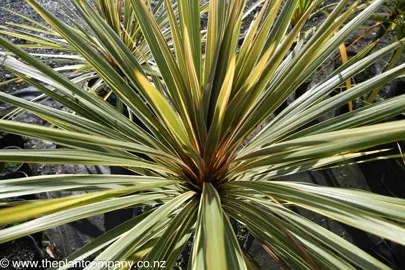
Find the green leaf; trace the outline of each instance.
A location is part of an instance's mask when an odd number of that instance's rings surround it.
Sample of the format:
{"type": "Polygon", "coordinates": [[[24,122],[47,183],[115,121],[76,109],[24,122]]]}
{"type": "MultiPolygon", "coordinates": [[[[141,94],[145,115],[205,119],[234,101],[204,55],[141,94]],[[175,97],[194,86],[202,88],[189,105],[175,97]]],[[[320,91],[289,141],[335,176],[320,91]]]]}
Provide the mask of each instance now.
{"type": "MultiPolygon", "coordinates": [[[[149,215],[152,211],[147,212],[118,225],[117,226],[101,235],[68,256],[64,259],[69,262],[74,261],[80,261],[85,259],[92,255],[98,251],[109,245],[118,239],[125,236],[125,233],[131,229],[149,215]]],[[[47,269],[62,270],[68,269],[68,264],[64,267],[54,268],[49,268],[47,269]]]]}
{"type": "Polygon", "coordinates": [[[121,140],[115,140],[104,137],[84,134],[83,133],[67,131],[53,128],[42,127],[37,125],[20,123],[11,121],[0,120],[0,130],[8,133],[12,133],[24,136],[30,136],[51,141],[72,147],[78,146],[83,147],[89,150],[100,151],[100,149],[107,148],[117,149],[129,151],[137,153],[147,154],[152,156],[165,157],[171,159],[175,159],[175,157],[168,155],[164,152],[159,151],[152,148],[147,147],[143,145],[130,142],[126,142],[121,140]],[[99,147],[92,147],[97,146],[99,147]]]}
{"type": "Polygon", "coordinates": [[[228,219],[221,208],[221,203],[219,195],[211,183],[204,183],[199,212],[198,217],[196,233],[192,254],[192,269],[247,269],[244,260],[244,258],[231,225],[228,219]]]}
{"type": "MultiPolygon", "coordinates": [[[[158,261],[160,262],[165,261],[165,267],[169,269],[173,268],[185,246],[187,245],[195,223],[196,221],[198,209],[198,200],[192,200],[175,216],[171,222],[145,259],[145,261],[153,262],[158,261]]],[[[159,269],[159,266],[155,266],[151,269],[159,269]]],[[[147,269],[151,267],[143,267],[147,269]]]]}
{"type": "Polygon", "coordinates": [[[171,172],[166,168],[148,161],[145,161],[135,156],[130,157],[126,156],[121,156],[117,154],[78,150],[52,149],[39,150],[33,149],[24,150],[0,150],[0,161],[30,163],[64,164],[93,165],[122,166],[146,168],[163,172],[171,172]]]}
{"type": "MultiPolygon", "coordinates": [[[[246,193],[246,195],[242,195],[243,199],[252,199],[266,209],[282,218],[289,223],[288,228],[291,232],[298,231],[305,234],[313,239],[313,241],[318,241],[345,258],[355,265],[359,266],[363,269],[389,269],[387,266],[379,261],[356,246],[344,239],[321,226],[303,217],[289,209],[279,204],[278,205],[266,198],[256,198],[252,197],[252,194],[246,193]]],[[[237,196],[242,196],[239,193],[237,196]]]]}
{"type": "Polygon", "coordinates": [[[42,231],[47,229],[56,227],[63,224],[93,216],[107,212],[151,201],[167,198],[167,195],[163,194],[144,193],[145,194],[127,196],[122,198],[116,198],[100,202],[93,203],[88,205],[81,206],[66,210],[61,211],[35,219],[6,229],[0,230],[0,243],[4,243],[21,237],[30,234],[42,231]]]}
{"type": "Polygon", "coordinates": [[[314,245],[305,234],[297,235],[295,231],[290,231],[287,223],[275,216],[255,206],[239,200],[226,199],[225,202],[226,207],[235,219],[240,220],[254,235],[258,239],[262,241],[282,259],[285,263],[289,265],[294,269],[321,269],[326,266],[329,269],[355,269],[343,260],[337,257],[330,251],[324,248],[320,250],[316,248],[317,244],[314,245]]]}
{"type": "MultiPolygon", "coordinates": [[[[115,242],[109,247],[100,254],[95,260],[102,261],[108,261],[125,260],[139,248],[141,240],[147,239],[145,233],[149,231],[154,229],[155,226],[159,225],[159,222],[166,219],[174,210],[181,206],[187,201],[193,198],[195,193],[190,191],[176,197],[162,206],[160,207],[146,218],[142,220],[139,224],[129,231],[127,232],[126,237],[121,238],[115,242]]],[[[100,266],[96,269],[102,269],[100,266]]]]}
{"type": "MultiPolygon", "coordinates": [[[[251,182],[237,181],[230,184],[226,184],[230,187],[238,187],[249,188],[272,197],[280,201],[288,202],[292,204],[315,212],[346,224],[401,244],[405,244],[405,229],[393,222],[388,221],[385,217],[397,220],[405,221],[400,209],[404,207],[405,200],[376,195],[368,193],[369,197],[365,197],[363,192],[356,193],[355,191],[335,188],[328,188],[335,190],[338,195],[332,196],[327,193],[318,194],[308,189],[303,189],[298,186],[294,186],[295,184],[271,182],[251,182]],[[385,205],[390,207],[389,214],[381,213],[380,209],[385,205]],[[344,199],[344,197],[350,198],[350,200],[344,199]],[[353,193],[358,195],[351,196],[353,193]]],[[[321,186],[318,190],[322,190],[321,186]]]]}
{"type": "Polygon", "coordinates": [[[168,179],[160,177],[139,176],[119,175],[86,175],[74,174],[72,175],[60,175],[38,176],[6,180],[2,180],[0,183],[0,199],[25,196],[25,195],[36,194],[46,192],[50,192],[72,190],[88,191],[100,189],[113,189],[127,185],[137,187],[141,189],[146,188],[146,189],[166,186],[179,183],[178,181],[168,179]]]}
{"type": "Polygon", "coordinates": [[[398,121],[394,123],[387,123],[364,127],[344,130],[308,136],[272,145],[263,149],[241,157],[240,160],[256,159],[253,161],[245,164],[240,166],[245,169],[268,165],[277,163],[304,160],[312,158],[329,157],[338,154],[343,154],[357,151],[381,144],[401,140],[405,133],[405,121],[398,121]]]}

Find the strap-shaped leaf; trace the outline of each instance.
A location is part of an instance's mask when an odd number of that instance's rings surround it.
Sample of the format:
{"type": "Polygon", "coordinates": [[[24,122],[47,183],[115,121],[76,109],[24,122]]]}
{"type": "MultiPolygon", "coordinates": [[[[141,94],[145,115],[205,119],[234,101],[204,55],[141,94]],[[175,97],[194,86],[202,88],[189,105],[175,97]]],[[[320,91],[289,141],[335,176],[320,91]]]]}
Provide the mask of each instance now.
{"type": "Polygon", "coordinates": [[[243,13],[243,8],[247,0],[242,0],[230,3],[228,14],[229,17],[225,25],[223,40],[219,43],[217,51],[218,56],[214,63],[215,65],[215,72],[212,72],[208,82],[205,85],[204,109],[207,120],[207,125],[211,124],[213,120],[213,116],[221,90],[222,86],[227,75],[227,71],[231,66],[234,59],[236,49],[238,44],[241,21],[243,13]]]}
{"type": "MultiPolygon", "coordinates": [[[[110,53],[127,77],[137,88],[141,94],[145,97],[149,104],[160,117],[163,123],[167,125],[170,133],[174,134],[175,138],[175,142],[178,140],[191,149],[189,140],[189,136],[184,126],[179,118],[180,118],[165,97],[155,87],[151,86],[146,78],[143,70],[132,53],[112,30],[108,25],[106,25],[96,13],[92,12],[91,8],[84,2],[78,3],[76,0],[75,4],[78,9],[82,12],[84,16],[88,15],[87,23],[91,26],[106,49],[110,53]]],[[[159,132],[165,132],[161,128],[159,132]]],[[[178,111],[182,114],[182,110],[178,111]]],[[[186,117],[183,118],[186,122],[186,117]]]]}
{"type": "Polygon", "coordinates": [[[63,111],[59,110],[34,102],[30,102],[6,93],[0,92],[0,100],[19,107],[29,111],[35,114],[40,115],[43,117],[48,117],[54,120],[66,123],[70,126],[75,126],[83,131],[87,133],[104,134],[106,136],[116,138],[122,138],[118,133],[111,129],[87,118],[63,111]]]}
{"type": "MultiPolygon", "coordinates": [[[[281,125],[285,126],[296,121],[298,118],[294,117],[309,107],[314,105],[316,101],[330,93],[336,87],[349,78],[357,74],[373,63],[377,59],[387,54],[400,46],[405,42],[405,39],[393,43],[362,59],[352,57],[351,60],[357,60],[357,63],[349,62],[344,66],[332,74],[331,74],[324,80],[305,93],[285,109],[251,141],[245,151],[250,151],[265,143],[269,143],[274,132],[273,128],[278,130],[281,125]]],[[[373,47],[369,47],[367,50],[363,51],[361,55],[369,51],[373,47]]]]}
{"type": "MultiPolygon", "coordinates": [[[[166,203],[143,220],[136,226],[127,233],[126,237],[122,238],[118,240],[99,255],[97,257],[95,260],[104,261],[123,260],[127,258],[136,251],[137,247],[139,248],[139,244],[143,239],[147,239],[145,233],[151,230],[161,222],[161,220],[165,220],[174,210],[182,206],[186,202],[191,199],[196,194],[190,191],[176,197],[170,201],[166,203]]],[[[100,267],[96,269],[102,269],[100,267]]]]}
{"type": "MultiPolygon", "coordinates": [[[[149,215],[153,211],[150,211],[131,219],[121,224],[117,225],[117,226],[101,235],[68,256],[64,259],[69,262],[74,261],[80,261],[85,259],[99,251],[115,241],[121,237],[125,237],[125,233],[131,229],[149,215]]],[[[68,265],[65,265],[65,267],[51,268],[53,267],[47,269],[59,270],[63,270],[68,269],[68,265]]]]}
{"type": "Polygon", "coordinates": [[[303,190],[287,183],[280,184],[269,182],[257,182],[237,181],[226,185],[230,186],[248,188],[273,197],[279,201],[285,201],[312,211],[357,228],[401,244],[405,244],[405,229],[398,225],[384,218],[388,215],[392,219],[404,221],[403,211],[394,210],[396,208],[401,210],[404,206],[404,200],[381,196],[370,193],[368,198],[364,200],[364,195],[351,197],[350,203],[342,197],[349,196],[354,191],[336,188],[337,196],[332,196],[327,194],[319,194],[307,189],[303,190]],[[388,202],[391,208],[388,214],[383,214],[382,211],[369,209],[374,206],[378,209],[387,205],[388,202]]]}
{"type": "MultiPolygon", "coordinates": [[[[93,113],[96,121],[109,124],[119,129],[123,132],[129,135],[134,135],[139,134],[139,132],[143,133],[143,130],[137,128],[137,126],[107,103],[93,95],[81,89],[71,81],[34,57],[22,50],[5,39],[0,36],[0,45],[11,51],[23,59],[33,67],[35,67],[27,71],[25,75],[32,77],[49,84],[64,92],[64,94],[68,95],[76,99],[80,100],[81,105],[93,113]],[[72,93],[78,96],[72,95],[72,93]]],[[[24,74],[21,69],[23,67],[19,66],[17,71],[24,74]]],[[[0,57],[3,61],[7,61],[7,56],[4,60],[0,53],[0,57]]]]}
{"type": "Polygon", "coordinates": [[[313,106],[309,109],[298,115],[299,119],[295,116],[296,121],[293,123],[289,122],[289,124],[286,123],[285,127],[280,128],[273,136],[275,137],[281,134],[284,136],[286,135],[285,131],[289,128],[289,132],[295,131],[296,128],[300,127],[309,122],[316,119],[321,116],[330,111],[335,109],[360,96],[371,91],[374,86],[377,87],[381,86],[395,78],[401,75],[405,72],[405,65],[403,64],[389,71],[364,82],[353,87],[350,91],[346,91],[336,96],[329,99],[324,100],[313,106]],[[326,103],[328,106],[326,107],[326,103]]]}
{"type": "MultiPolygon", "coordinates": [[[[259,18],[265,13],[266,13],[262,23],[256,33],[255,32],[256,36],[252,43],[248,44],[249,49],[245,55],[240,55],[244,58],[238,58],[243,65],[237,67],[238,73],[237,80],[235,83],[235,87],[237,88],[241,87],[250,72],[251,72],[262,53],[269,33],[277,16],[279,10],[283,1],[281,0],[273,0],[269,3],[271,1],[266,1],[259,16],[259,18]],[[269,10],[265,9],[269,8],[269,10]]],[[[286,20],[289,18],[283,18],[286,20]]]]}
{"type": "Polygon", "coordinates": [[[141,191],[165,186],[169,183],[161,183],[159,184],[153,183],[124,187],[91,193],[71,196],[60,198],[29,202],[24,203],[2,209],[0,209],[0,224],[8,224],[39,217],[61,211],[84,205],[88,205],[94,203],[107,200],[107,199],[119,197],[141,191]]]}
{"type": "Polygon", "coordinates": [[[187,117],[191,111],[191,98],[189,92],[186,90],[184,80],[182,79],[180,70],[166,42],[155,21],[149,12],[143,0],[131,0],[133,8],[143,33],[161,73],[166,84],[180,113],[183,117],[187,117]]]}
{"type": "Polygon", "coordinates": [[[168,196],[164,194],[150,194],[146,193],[144,194],[134,195],[121,198],[117,198],[95,203],[61,211],[14,226],[6,229],[0,230],[0,243],[7,242],[32,233],[38,232],[77,220],[119,209],[147,202],[166,198],[168,196]]]}
{"type": "Polygon", "coordinates": [[[341,154],[356,151],[377,145],[400,140],[405,133],[405,121],[396,121],[398,122],[380,124],[359,128],[350,129],[314,135],[288,141],[270,146],[250,154],[241,157],[241,160],[256,159],[245,167],[253,168],[259,166],[297,160],[303,160],[311,158],[327,157],[337,154],[341,154]]]}
{"type": "Polygon", "coordinates": [[[303,234],[297,235],[290,231],[287,223],[275,216],[255,206],[239,200],[236,202],[226,198],[226,209],[229,209],[233,216],[246,225],[248,229],[252,231],[254,235],[265,242],[279,257],[283,259],[286,264],[290,265],[295,269],[321,269],[325,267],[329,269],[355,269],[330,251],[326,249],[317,249],[315,245],[303,234]]]}
{"type": "Polygon", "coordinates": [[[218,48],[219,48],[224,34],[226,18],[227,6],[230,4],[226,1],[217,0],[209,1],[209,9],[208,22],[207,37],[205,58],[204,65],[204,85],[210,88],[213,86],[208,84],[216,70],[217,60],[219,56],[218,48]]]}
{"type": "Polygon", "coordinates": [[[50,149],[41,150],[31,149],[24,150],[13,149],[7,150],[0,150],[0,161],[6,162],[33,163],[58,164],[67,164],[90,165],[98,165],[132,167],[146,168],[163,172],[167,172],[171,171],[164,167],[154,163],[140,159],[133,155],[130,159],[128,156],[122,156],[112,153],[97,152],[81,150],[50,149]]]}
{"type": "MultiPolygon", "coordinates": [[[[198,200],[192,200],[175,216],[163,234],[156,243],[145,259],[145,261],[153,262],[154,261],[165,262],[165,267],[169,269],[173,268],[185,246],[188,242],[193,229],[193,227],[196,221],[198,210],[198,200]]],[[[143,267],[146,268],[159,269],[159,266],[155,265],[152,267],[143,267]]]]}
{"type": "Polygon", "coordinates": [[[157,134],[159,133],[155,129],[159,129],[160,122],[158,123],[149,109],[136,94],[133,90],[109,63],[97,52],[82,39],[76,32],[71,30],[66,24],[61,21],[40,5],[33,0],[27,0],[28,3],[50,24],[67,40],[74,46],[79,53],[89,61],[99,74],[109,85],[114,91],[131,109],[143,122],[146,125],[154,132],[157,134]]]}
{"type": "Polygon", "coordinates": [[[287,140],[302,137],[314,134],[334,131],[338,130],[368,125],[384,121],[402,113],[405,105],[405,96],[399,96],[394,98],[390,99],[374,104],[357,109],[356,111],[347,113],[336,117],[295,133],[284,139],[287,140]]]}
{"type": "MultiPolygon", "coordinates": [[[[292,61],[283,69],[283,73],[278,74],[277,78],[272,81],[270,86],[266,91],[266,93],[255,106],[255,110],[252,112],[236,138],[238,140],[253,131],[256,126],[261,123],[275,111],[302,82],[306,78],[318,67],[335,48],[338,48],[341,43],[337,44],[337,41],[342,41],[351,33],[350,29],[355,29],[375,11],[384,1],[382,0],[373,2],[373,3],[340,31],[338,37],[334,38],[332,42],[327,42],[329,36],[350,16],[354,9],[355,4],[345,12],[344,15],[335,22],[321,34],[317,36],[314,42],[304,47],[305,49],[297,58],[292,61]],[[297,77],[302,73],[308,74],[301,79],[300,83],[296,83],[297,77]],[[308,60],[315,58],[318,59],[308,67],[308,60]],[[319,58],[318,53],[323,55],[323,58],[319,58]],[[269,108],[268,104],[273,104],[269,108]]],[[[261,86],[265,86],[268,84],[264,79],[261,86]]],[[[345,1],[339,2],[343,4],[345,1]]]]}
{"type": "Polygon", "coordinates": [[[169,156],[165,153],[143,145],[119,140],[115,140],[100,136],[89,135],[76,132],[67,131],[53,128],[49,128],[31,124],[20,123],[12,121],[0,120],[0,130],[10,133],[18,134],[24,136],[31,136],[70,146],[85,146],[89,150],[101,151],[98,147],[106,148],[104,147],[119,149],[139,153],[147,154],[153,156],[167,157],[172,159],[176,157],[169,156]],[[99,146],[93,148],[90,146],[99,146]],[[79,143],[76,145],[75,142],[79,143]]]}
{"type": "Polygon", "coordinates": [[[178,181],[168,179],[160,177],[132,176],[126,175],[85,175],[75,174],[73,175],[60,175],[38,176],[6,180],[2,180],[0,184],[0,199],[17,197],[45,192],[50,192],[71,190],[90,191],[100,189],[113,189],[124,185],[137,186],[142,189],[145,188],[149,188],[151,184],[155,187],[161,187],[178,183],[178,181]]]}
{"type": "Polygon", "coordinates": [[[212,157],[214,152],[219,149],[219,143],[222,127],[225,123],[224,122],[225,113],[227,108],[231,93],[232,89],[234,76],[235,75],[236,55],[232,60],[220,91],[216,105],[211,126],[209,130],[207,141],[208,141],[204,154],[205,157],[207,157],[208,163],[211,162],[210,157],[212,157]]]}
{"type": "Polygon", "coordinates": [[[199,210],[196,233],[192,254],[192,269],[246,269],[244,258],[231,225],[228,219],[222,209],[219,195],[211,183],[204,183],[202,195],[199,210]]]}
{"type": "MultiPolygon", "coordinates": [[[[275,33],[270,34],[269,39],[272,42],[266,48],[256,65],[246,77],[242,79],[243,84],[238,88],[234,88],[232,92],[232,99],[227,110],[225,121],[225,123],[228,123],[228,129],[223,130],[223,139],[230,136],[228,134],[230,131],[234,137],[234,134],[243,122],[254,110],[254,105],[258,97],[262,94],[263,88],[257,86],[258,82],[266,78],[270,79],[296,39],[299,33],[305,24],[309,17],[311,9],[307,13],[284,39],[284,36],[290,22],[289,18],[293,11],[297,0],[291,0],[286,2],[273,30],[275,33]]],[[[295,50],[291,53],[295,54],[295,50]]]]}
{"type": "MultiPolygon", "coordinates": [[[[376,150],[374,151],[367,151],[363,152],[339,155],[324,158],[312,159],[305,161],[297,162],[291,161],[293,162],[280,163],[268,166],[259,167],[248,171],[242,172],[236,175],[232,180],[248,179],[251,180],[266,181],[272,179],[278,178],[284,176],[296,174],[302,172],[315,170],[324,168],[328,168],[329,165],[350,163],[356,158],[364,160],[366,156],[377,154],[382,154],[388,150],[376,150]]],[[[382,156],[381,159],[386,158],[386,156],[382,156]]]]}
{"type": "Polygon", "coordinates": [[[194,69],[198,80],[201,84],[202,70],[202,54],[201,37],[200,14],[200,1],[196,0],[180,0],[178,3],[179,11],[180,25],[180,29],[182,29],[183,35],[182,33],[183,39],[186,35],[189,37],[190,49],[193,61],[194,69]]]}

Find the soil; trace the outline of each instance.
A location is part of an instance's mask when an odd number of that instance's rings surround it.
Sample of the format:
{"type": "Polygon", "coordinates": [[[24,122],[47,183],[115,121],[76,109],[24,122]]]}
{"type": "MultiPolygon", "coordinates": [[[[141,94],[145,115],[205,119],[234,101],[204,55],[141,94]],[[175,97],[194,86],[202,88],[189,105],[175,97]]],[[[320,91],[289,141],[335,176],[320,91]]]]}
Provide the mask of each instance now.
{"type": "MultiPolygon", "coordinates": [[[[33,261],[35,258],[35,248],[33,242],[27,237],[26,237],[19,239],[15,240],[10,243],[8,243],[0,245],[0,258],[6,258],[9,262],[18,261],[33,261]]],[[[11,268],[10,266],[10,269],[17,269],[15,268],[11,268]]],[[[18,268],[21,269],[23,268],[18,268]]]]}
{"type": "MultiPolygon", "coordinates": [[[[0,5],[0,26],[6,26],[10,22],[18,24],[27,24],[27,20],[16,15],[8,11],[9,10],[34,20],[40,23],[45,23],[41,16],[36,13],[35,10],[28,5],[25,0],[1,0],[0,5]]],[[[1,81],[2,82],[16,78],[11,72],[6,71],[0,64],[0,91],[4,91],[9,93],[27,86],[25,83],[18,82],[14,82],[6,85],[1,85],[1,81]]],[[[44,0],[35,1],[53,13],[58,15],[59,18],[64,18],[67,23],[67,21],[57,10],[57,8],[61,8],[62,10],[66,10],[66,8],[60,5],[58,1],[44,0]]],[[[25,41],[20,39],[1,34],[0,35],[6,38],[12,42],[16,44],[22,44],[26,43],[25,41]]],[[[57,52],[52,50],[32,49],[27,49],[28,52],[37,53],[48,53],[57,52]]],[[[71,7],[68,0],[63,0],[64,3],[71,7]]],[[[55,66],[55,63],[50,62],[50,66],[55,66]]],[[[0,45],[0,52],[4,50],[0,45]]]]}

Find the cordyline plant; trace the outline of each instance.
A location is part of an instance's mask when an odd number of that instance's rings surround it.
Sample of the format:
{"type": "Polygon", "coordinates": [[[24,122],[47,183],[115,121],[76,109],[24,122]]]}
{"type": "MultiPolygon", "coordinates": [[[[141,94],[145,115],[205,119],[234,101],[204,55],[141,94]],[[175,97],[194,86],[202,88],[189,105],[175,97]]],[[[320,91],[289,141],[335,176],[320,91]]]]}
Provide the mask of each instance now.
{"type": "Polygon", "coordinates": [[[19,224],[0,230],[1,243],[87,217],[123,208],[152,205],[151,210],[114,228],[69,256],[67,260],[82,260],[95,253],[98,261],[138,260],[165,261],[170,270],[191,237],[193,244],[190,260],[190,269],[251,269],[250,261],[240,247],[230,222],[231,218],[243,225],[283,267],[298,269],[390,269],[386,265],[337,235],[296,213],[289,207],[297,206],[401,244],[405,244],[405,200],[383,196],[359,190],[334,188],[279,180],[283,176],[324,167],[355,158],[364,158],[374,153],[369,147],[405,139],[405,120],[375,124],[402,113],[405,105],[405,95],[367,106],[314,125],[309,123],[405,73],[405,63],[336,95],[326,98],[337,87],[381,58],[404,44],[404,40],[398,41],[366,57],[367,48],[303,95],[275,117],[271,118],[276,109],[337,50],[341,43],[383,4],[384,0],[375,0],[352,19],[358,1],[341,0],[319,28],[306,38],[297,38],[317,3],[313,3],[292,29],[290,25],[298,0],[267,0],[246,34],[243,43],[239,43],[241,21],[246,1],[210,0],[206,41],[202,38],[200,22],[200,3],[196,0],[178,0],[178,17],[173,11],[172,0],[164,0],[170,24],[170,41],[166,39],[143,0],[130,0],[134,13],[154,60],[150,65],[155,65],[161,75],[148,74],[114,29],[86,1],[72,0],[87,29],[120,69],[121,74],[81,35],[33,0],[26,1],[83,57],[137,118],[143,123],[141,127],[101,98],[82,88],[17,46],[2,38],[0,45],[22,60],[3,54],[0,62],[48,96],[63,104],[67,110],[59,110],[2,93],[0,99],[29,111],[51,123],[54,127],[45,127],[5,120],[0,121],[1,131],[51,141],[66,148],[58,149],[0,150],[0,161],[14,162],[122,166],[139,174],[134,176],[118,175],[56,175],[1,181],[0,199],[43,192],[69,190],[89,192],[80,195],[15,204],[4,204],[0,212],[0,224],[19,224]],[[270,121],[259,133],[255,132],[266,120],[270,121]]]}
{"type": "MultiPolygon", "coordinates": [[[[403,39],[405,36],[405,2],[400,0],[396,1],[388,1],[386,8],[389,12],[388,14],[388,18],[376,17],[377,20],[380,26],[380,28],[375,39],[381,40],[381,37],[388,33],[391,34],[390,38],[397,40],[403,39]]],[[[402,55],[405,49],[405,45],[402,45],[393,52],[385,67],[385,71],[389,70],[396,66],[401,60],[402,55]]],[[[375,102],[378,96],[383,87],[378,88],[373,90],[368,97],[367,102],[375,102]]]]}
{"type": "MultiPolygon", "coordinates": [[[[18,24],[13,22],[7,22],[5,26],[0,26],[0,34],[6,35],[25,41],[17,45],[21,48],[34,49],[41,49],[46,51],[39,53],[33,53],[32,55],[57,64],[58,66],[55,70],[61,72],[71,71],[74,74],[78,74],[73,81],[77,84],[82,84],[88,91],[102,95],[106,99],[113,95],[107,84],[87,60],[61,35],[54,29],[50,26],[29,18],[10,10],[6,9],[10,13],[14,14],[22,19],[27,23],[18,24]]],[[[93,12],[97,12],[100,17],[112,28],[117,35],[133,54],[138,62],[148,74],[157,72],[156,70],[150,69],[146,66],[146,62],[153,59],[139,25],[135,17],[135,13],[129,0],[94,0],[95,7],[93,12]]],[[[69,12],[67,13],[60,10],[70,23],[72,31],[74,31],[107,61],[114,68],[117,73],[122,73],[119,67],[110,54],[90,31],[82,26],[86,24],[83,18],[79,16],[65,3],[61,2],[62,6],[69,12]]],[[[166,27],[169,23],[167,12],[161,8],[165,0],[160,0],[157,4],[152,6],[152,1],[145,0],[146,5],[156,19],[156,21],[160,28],[169,30],[171,29],[166,27]]],[[[47,95],[42,95],[33,101],[41,100],[47,95]]],[[[166,38],[170,35],[170,31],[165,31],[166,38]]],[[[116,106],[122,109],[122,105],[119,101],[116,106]]],[[[203,5],[202,10],[206,10],[207,5],[203,5]]]]}

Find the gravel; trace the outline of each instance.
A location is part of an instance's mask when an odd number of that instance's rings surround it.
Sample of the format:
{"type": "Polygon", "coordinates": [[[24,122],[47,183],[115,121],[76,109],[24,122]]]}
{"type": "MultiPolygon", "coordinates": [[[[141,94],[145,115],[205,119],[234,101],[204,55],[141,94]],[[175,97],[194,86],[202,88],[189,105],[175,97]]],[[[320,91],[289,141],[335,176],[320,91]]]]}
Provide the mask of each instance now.
{"type": "MultiPolygon", "coordinates": [[[[25,0],[0,0],[0,26],[4,26],[11,22],[18,24],[31,24],[26,20],[4,9],[12,11],[41,23],[45,23],[41,16],[37,14],[37,12],[27,4],[25,0]]],[[[1,82],[11,79],[15,77],[13,74],[6,70],[0,65],[0,91],[4,91],[9,93],[27,86],[25,85],[27,84],[15,82],[5,85],[1,85],[1,82]]],[[[57,1],[45,0],[37,0],[38,3],[43,6],[54,14],[59,14],[58,17],[63,18],[58,12],[57,8],[62,6],[57,1]]],[[[7,38],[12,42],[16,44],[21,44],[26,42],[23,40],[5,35],[4,34],[0,34],[3,37],[7,38]]],[[[51,52],[51,50],[35,49],[28,49],[27,52],[38,53],[51,52]]],[[[69,6],[71,6],[67,0],[61,0],[69,6]]],[[[0,47],[0,52],[5,50],[0,47]]]]}

